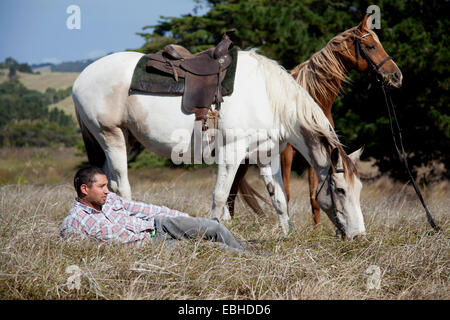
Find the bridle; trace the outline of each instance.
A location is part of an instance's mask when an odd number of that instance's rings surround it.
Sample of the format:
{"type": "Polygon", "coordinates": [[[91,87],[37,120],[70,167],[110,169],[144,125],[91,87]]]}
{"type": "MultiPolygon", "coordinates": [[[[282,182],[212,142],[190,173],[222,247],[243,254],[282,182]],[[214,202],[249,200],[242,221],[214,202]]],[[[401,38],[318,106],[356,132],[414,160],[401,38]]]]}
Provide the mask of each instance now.
{"type": "Polygon", "coordinates": [[[378,81],[382,81],[382,75],[379,71],[380,68],[388,61],[392,59],[392,57],[388,56],[381,61],[380,63],[376,64],[370,57],[364,49],[361,43],[361,39],[362,39],[373,34],[369,33],[366,33],[359,37],[357,36],[355,31],[352,32],[355,33],[354,44],[355,48],[356,68],[359,72],[359,55],[367,61],[372,70],[376,74],[376,78],[378,81]]]}
{"type": "MultiPolygon", "coordinates": [[[[331,209],[333,214],[333,221],[335,224],[337,228],[342,235],[345,235],[345,232],[343,226],[337,217],[337,213],[340,211],[337,209],[335,197],[333,189],[336,183],[335,182],[332,175],[333,173],[333,169],[331,165],[330,167],[327,176],[323,182],[321,186],[316,192],[316,198],[317,200],[318,196],[323,188],[323,187],[328,180],[328,191],[330,195],[332,207],[331,209]]],[[[345,173],[344,169],[336,169],[335,172],[338,173],[345,173]]]]}

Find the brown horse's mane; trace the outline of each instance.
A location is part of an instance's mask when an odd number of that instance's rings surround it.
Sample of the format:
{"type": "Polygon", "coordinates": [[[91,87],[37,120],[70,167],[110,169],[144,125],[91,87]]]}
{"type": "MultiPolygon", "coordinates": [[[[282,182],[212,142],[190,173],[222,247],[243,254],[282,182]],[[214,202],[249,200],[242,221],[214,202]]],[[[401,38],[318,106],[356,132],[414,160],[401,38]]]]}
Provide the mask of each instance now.
{"type": "Polygon", "coordinates": [[[341,91],[342,83],[348,82],[348,69],[337,55],[338,51],[340,55],[351,55],[351,52],[347,45],[348,38],[352,36],[354,28],[345,31],[331,39],[325,47],[319,51],[313,54],[311,58],[292,69],[291,74],[302,87],[304,87],[313,98],[325,112],[327,107],[331,108],[332,104],[341,91]]]}
{"type": "MultiPolygon", "coordinates": [[[[313,54],[311,58],[292,69],[291,74],[297,82],[305,89],[324,111],[327,116],[330,114],[332,104],[341,91],[342,83],[348,83],[348,68],[343,64],[342,59],[337,56],[337,52],[341,57],[344,55],[353,55],[349,47],[348,49],[347,40],[354,34],[353,31],[358,27],[354,27],[345,31],[331,39],[325,47],[319,51],[313,54]]],[[[353,162],[347,155],[341,146],[338,146],[347,179],[355,174],[358,178],[359,176],[356,166],[353,162]]]]}

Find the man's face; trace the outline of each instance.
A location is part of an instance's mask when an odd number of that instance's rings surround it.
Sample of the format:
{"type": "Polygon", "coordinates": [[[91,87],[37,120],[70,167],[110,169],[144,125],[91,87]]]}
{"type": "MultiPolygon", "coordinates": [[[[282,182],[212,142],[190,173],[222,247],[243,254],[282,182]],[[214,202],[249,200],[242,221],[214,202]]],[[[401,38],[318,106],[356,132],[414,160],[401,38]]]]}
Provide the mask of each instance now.
{"type": "Polygon", "coordinates": [[[108,193],[110,192],[108,188],[108,180],[106,176],[102,174],[97,174],[93,177],[95,181],[90,186],[83,184],[80,188],[83,194],[85,195],[83,200],[90,203],[94,205],[101,206],[105,203],[108,193]]]}

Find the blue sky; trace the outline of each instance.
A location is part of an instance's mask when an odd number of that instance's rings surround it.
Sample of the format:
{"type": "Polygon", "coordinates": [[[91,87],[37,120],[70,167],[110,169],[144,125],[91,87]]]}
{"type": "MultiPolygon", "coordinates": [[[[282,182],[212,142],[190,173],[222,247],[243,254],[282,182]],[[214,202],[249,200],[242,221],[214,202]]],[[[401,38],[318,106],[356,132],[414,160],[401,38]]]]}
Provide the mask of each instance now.
{"type": "MultiPolygon", "coordinates": [[[[197,4],[192,0],[46,0],[0,0],[0,61],[4,61],[5,58],[11,56],[21,63],[34,63],[51,62],[56,63],[97,57],[107,53],[121,51],[132,48],[137,48],[143,45],[143,38],[134,33],[142,31],[143,26],[157,24],[161,16],[170,16],[175,17],[189,13],[194,14],[193,10],[197,4]],[[71,5],[77,5],[80,9],[81,30],[67,29],[66,22],[70,15],[65,10],[71,5]]],[[[204,8],[198,14],[204,13],[208,9],[204,8]]]]}

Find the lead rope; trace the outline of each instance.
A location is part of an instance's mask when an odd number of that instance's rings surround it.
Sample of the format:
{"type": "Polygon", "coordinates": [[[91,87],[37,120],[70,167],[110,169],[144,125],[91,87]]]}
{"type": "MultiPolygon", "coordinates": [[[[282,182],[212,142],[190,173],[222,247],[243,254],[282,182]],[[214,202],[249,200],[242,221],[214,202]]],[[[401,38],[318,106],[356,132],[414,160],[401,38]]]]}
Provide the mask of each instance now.
{"type": "Polygon", "coordinates": [[[409,167],[405,151],[404,150],[401,131],[395,111],[395,107],[389,94],[389,101],[383,83],[381,83],[381,87],[383,92],[389,116],[390,126],[393,138],[394,145],[398,154],[400,158],[404,164],[415,191],[421,203],[425,210],[427,219],[432,228],[437,232],[441,230],[439,226],[437,226],[429,210],[426,205],[421,193],[413,177],[409,167]],[[393,122],[393,118],[394,119],[397,131],[397,134],[396,134],[393,122]],[[398,146],[397,141],[397,137],[399,141],[400,149],[398,146]]]}

